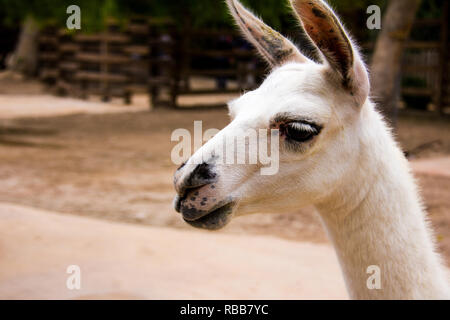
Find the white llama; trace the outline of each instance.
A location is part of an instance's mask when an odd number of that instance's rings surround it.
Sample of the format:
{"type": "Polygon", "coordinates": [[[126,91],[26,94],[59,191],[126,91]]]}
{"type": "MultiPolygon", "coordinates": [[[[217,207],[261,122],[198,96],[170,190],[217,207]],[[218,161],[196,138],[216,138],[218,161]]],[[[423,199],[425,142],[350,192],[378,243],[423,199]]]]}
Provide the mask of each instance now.
{"type": "Polygon", "coordinates": [[[320,53],[322,64],[315,63],[306,57],[288,40],[262,22],[235,0],[227,0],[231,13],[244,34],[274,69],[258,89],[247,93],[229,104],[231,123],[196,152],[175,174],[175,186],[178,194],[174,205],[188,224],[207,229],[218,229],[227,224],[232,216],[263,212],[291,211],[307,205],[315,205],[337,253],[350,297],[357,299],[448,299],[449,295],[445,270],[434,248],[433,239],[408,163],[374,105],[368,97],[370,88],[367,71],[357,49],[329,6],[321,0],[291,0],[291,4],[303,28],[320,53]],[[279,171],[276,175],[266,176],[260,174],[261,165],[228,165],[222,163],[217,155],[201,163],[200,158],[223,142],[223,138],[261,128],[277,128],[280,133],[279,144],[280,148],[279,171]],[[367,285],[367,267],[377,265],[381,272],[381,290],[370,290],[367,285]]]}

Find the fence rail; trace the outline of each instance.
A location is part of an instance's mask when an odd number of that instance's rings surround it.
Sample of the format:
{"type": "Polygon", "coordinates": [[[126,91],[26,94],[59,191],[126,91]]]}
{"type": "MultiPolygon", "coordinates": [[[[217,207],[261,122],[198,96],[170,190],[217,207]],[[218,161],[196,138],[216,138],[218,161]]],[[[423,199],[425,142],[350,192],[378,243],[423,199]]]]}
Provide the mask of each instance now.
{"type": "Polygon", "coordinates": [[[92,94],[100,95],[105,102],[114,96],[123,97],[128,103],[135,92],[148,92],[151,98],[151,106],[167,106],[178,107],[178,97],[185,95],[204,95],[239,92],[255,87],[261,78],[264,71],[250,47],[236,47],[241,37],[234,31],[202,31],[192,30],[180,32],[176,30],[174,23],[168,19],[158,20],[142,18],[137,18],[132,20],[122,32],[115,22],[110,22],[106,32],[87,35],[83,34],[71,35],[61,30],[57,30],[53,27],[46,28],[40,35],[40,78],[50,85],[54,86],[59,94],[74,95],[85,98],[92,94]],[[191,82],[196,76],[216,79],[217,84],[216,88],[192,87],[191,82]],[[222,42],[223,49],[218,49],[216,44],[222,42]],[[231,81],[237,84],[233,86],[226,86],[231,81]],[[201,39],[201,41],[189,41],[192,39],[201,39]],[[202,67],[206,62],[207,68],[202,67]]]}
{"type": "MultiPolygon", "coordinates": [[[[109,23],[106,31],[98,34],[88,35],[81,34],[71,35],[51,27],[46,29],[41,33],[39,41],[40,78],[57,89],[57,93],[87,97],[91,94],[100,94],[105,101],[114,96],[122,97],[129,104],[133,93],[144,92],[149,94],[151,106],[165,106],[178,107],[180,96],[213,95],[227,93],[236,93],[255,88],[261,81],[265,73],[265,67],[255,55],[253,50],[241,37],[237,32],[226,30],[193,30],[187,26],[180,32],[170,19],[150,19],[143,17],[132,19],[125,29],[121,29],[113,20],[109,23]],[[192,80],[200,78],[212,79],[216,86],[192,86],[192,80]]],[[[450,108],[450,63],[448,57],[448,1],[444,1],[442,19],[420,19],[415,22],[415,28],[432,28],[440,30],[440,37],[429,41],[416,39],[406,42],[402,73],[402,85],[399,94],[404,98],[424,98],[430,100],[431,109],[443,113],[450,108]]],[[[373,51],[374,43],[367,43],[362,47],[367,52],[373,51]]]]}

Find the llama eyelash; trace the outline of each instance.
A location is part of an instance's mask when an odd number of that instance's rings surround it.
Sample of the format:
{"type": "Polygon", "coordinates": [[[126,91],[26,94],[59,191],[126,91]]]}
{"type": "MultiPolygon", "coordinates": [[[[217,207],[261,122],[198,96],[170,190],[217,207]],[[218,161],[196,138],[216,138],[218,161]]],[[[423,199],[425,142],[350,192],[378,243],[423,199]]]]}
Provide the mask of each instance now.
{"type": "Polygon", "coordinates": [[[308,123],[302,122],[290,122],[292,123],[288,123],[287,125],[294,129],[299,131],[303,131],[308,132],[314,134],[318,133],[318,132],[317,128],[313,125],[308,123]]]}
{"type": "Polygon", "coordinates": [[[279,125],[280,134],[284,139],[284,143],[283,145],[286,151],[294,153],[304,153],[311,144],[313,139],[320,133],[321,127],[314,124],[309,123],[302,121],[295,121],[291,122],[283,123],[279,125]]]}
{"type": "Polygon", "coordinates": [[[305,142],[310,139],[308,139],[308,133],[311,138],[319,134],[322,128],[315,124],[303,121],[294,121],[290,122],[284,123],[279,124],[279,128],[281,135],[285,137],[293,142],[297,143],[301,143],[305,142]],[[295,132],[300,133],[300,135],[296,135],[295,132]],[[291,133],[294,132],[294,135],[291,133]]]}

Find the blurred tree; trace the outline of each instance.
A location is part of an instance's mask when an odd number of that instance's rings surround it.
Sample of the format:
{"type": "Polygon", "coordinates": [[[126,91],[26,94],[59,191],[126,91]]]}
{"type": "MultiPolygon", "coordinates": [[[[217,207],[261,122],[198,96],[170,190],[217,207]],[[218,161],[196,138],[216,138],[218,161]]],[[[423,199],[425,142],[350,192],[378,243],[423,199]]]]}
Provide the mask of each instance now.
{"type": "Polygon", "coordinates": [[[394,126],[396,122],[396,113],[397,95],[400,84],[401,60],[402,60],[404,44],[410,34],[415,17],[420,4],[421,0],[390,0],[387,10],[383,19],[381,32],[377,40],[371,68],[372,72],[372,94],[377,102],[379,103],[386,119],[394,126]]]}
{"type": "Polygon", "coordinates": [[[37,45],[38,29],[36,21],[32,16],[27,16],[22,24],[21,31],[16,47],[15,52],[7,57],[6,62],[6,67],[11,70],[21,73],[25,75],[30,76],[34,75],[37,65],[37,45]]]}

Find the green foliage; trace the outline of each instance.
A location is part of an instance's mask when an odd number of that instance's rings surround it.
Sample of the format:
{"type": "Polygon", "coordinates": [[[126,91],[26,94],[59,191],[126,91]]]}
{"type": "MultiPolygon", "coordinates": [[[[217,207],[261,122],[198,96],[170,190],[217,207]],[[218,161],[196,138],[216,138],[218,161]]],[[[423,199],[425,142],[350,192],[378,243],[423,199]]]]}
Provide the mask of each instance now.
{"type": "Polygon", "coordinates": [[[442,12],[443,4],[444,0],[425,0],[427,1],[422,1],[422,4],[418,14],[418,17],[423,18],[433,18],[440,17],[440,16],[442,12]]]}
{"type": "Polygon", "coordinates": [[[83,31],[96,31],[102,28],[107,17],[120,17],[122,8],[121,5],[122,0],[0,0],[0,6],[2,9],[3,20],[1,24],[11,25],[20,23],[26,16],[30,15],[42,25],[51,23],[60,26],[64,26],[68,15],[66,12],[68,6],[73,5],[78,5],[81,9],[81,14],[83,31]]]}

